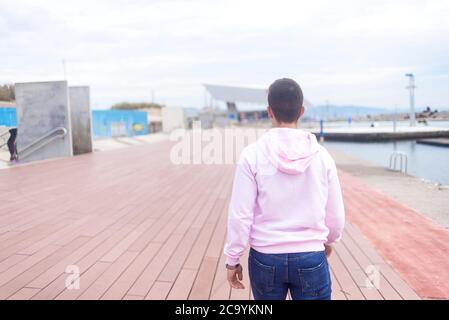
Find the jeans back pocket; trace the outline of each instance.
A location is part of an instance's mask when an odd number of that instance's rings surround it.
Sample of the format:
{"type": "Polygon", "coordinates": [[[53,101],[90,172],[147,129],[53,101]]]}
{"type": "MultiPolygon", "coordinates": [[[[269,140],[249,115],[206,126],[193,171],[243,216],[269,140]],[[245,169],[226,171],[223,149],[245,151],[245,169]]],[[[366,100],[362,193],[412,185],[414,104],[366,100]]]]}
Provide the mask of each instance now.
{"type": "Polygon", "coordinates": [[[330,295],[331,289],[331,283],[329,267],[327,261],[327,259],[323,251],[323,253],[312,255],[308,258],[310,260],[305,263],[308,266],[304,267],[300,267],[298,270],[301,285],[302,293],[304,297],[318,298],[322,296],[326,296],[330,295]]]}
{"type": "Polygon", "coordinates": [[[251,285],[261,294],[266,294],[274,289],[275,273],[275,267],[266,265],[261,263],[254,257],[250,255],[249,260],[249,270],[251,285]]]}

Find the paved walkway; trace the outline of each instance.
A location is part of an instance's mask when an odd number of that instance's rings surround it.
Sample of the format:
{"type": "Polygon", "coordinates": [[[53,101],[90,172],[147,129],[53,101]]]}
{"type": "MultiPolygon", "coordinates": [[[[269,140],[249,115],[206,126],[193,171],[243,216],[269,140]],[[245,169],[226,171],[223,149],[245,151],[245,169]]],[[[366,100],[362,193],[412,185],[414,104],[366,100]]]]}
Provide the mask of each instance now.
{"type": "Polygon", "coordinates": [[[414,290],[423,298],[436,299],[449,299],[449,231],[433,222],[426,217],[406,206],[365,185],[358,179],[346,174],[342,174],[342,184],[345,197],[346,213],[349,221],[363,233],[390,265],[394,267],[414,290]]]}
{"type": "MultiPolygon", "coordinates": [[[[168,158],[171,144],[169,141],[18,167],[0,171],[0,299],[251,299],[249,286],[243,291],[230,290],[226,282],[222,250],[226,232],[227,206],[233,175],[233,167],[229,165],[172,165],[168,158]],[[71,271],[70,266],[76,266],[81,272],[80,289],[67,290],[66,283],[71,271]]],[[[449,244],[447,232],[438,228],[418,214],[365,186],[353,177],[341,172],[342,181],[349,220],[342,243],[337,246],[331,262],[335,299],[416,299],[420,297],[447,298],[449,278],[447,252],[449,244]]],[[[248,275],[244,274],[244,282],[248,285],[248,275]]]]}

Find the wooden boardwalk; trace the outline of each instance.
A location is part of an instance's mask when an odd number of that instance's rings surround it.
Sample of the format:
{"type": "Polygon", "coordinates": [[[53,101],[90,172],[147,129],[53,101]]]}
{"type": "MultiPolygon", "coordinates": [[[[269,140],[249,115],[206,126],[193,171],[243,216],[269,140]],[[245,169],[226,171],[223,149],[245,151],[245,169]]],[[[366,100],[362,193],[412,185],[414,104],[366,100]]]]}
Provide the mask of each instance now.
{"type": "MultiPolygon", "coordinates": [[[[224,259],[222,252],[226,231],[227,207],[233,176],[233,165],[173,165],[169,160],[171,142],[160,142],[153,144],[18,167],[0,171],[0,299],[251,299],[247,273],[243,274],[246,290],[230,290],[225,277],[224,259]],[[76,266],[81,272],[79,289],[66,289],[66,279],[71,276],[69,266],[76,266]]],[[[419,299],[416,289],[427,292],[413,281],[410,271],[398,273],[397,262],[389,256],[388,263],[383,257],[389,248],[388,242],[376,240],[369,229],[377,225],[373,217],[368,218],[369,227],[361,228],[364,222],[360,212],[382,207],[382,200],[397,209],[401,206],[378,192],[374,204],[368,201],[371,190],[341,171],[343,188],[349,219],[342,242],[338,244],[330,260],[334,287],[333,299],[419,299]],[[367,231],[368,239],[358,230],[367,231]],[[353,198],[353,192],[360,195],[353,198]]]]}

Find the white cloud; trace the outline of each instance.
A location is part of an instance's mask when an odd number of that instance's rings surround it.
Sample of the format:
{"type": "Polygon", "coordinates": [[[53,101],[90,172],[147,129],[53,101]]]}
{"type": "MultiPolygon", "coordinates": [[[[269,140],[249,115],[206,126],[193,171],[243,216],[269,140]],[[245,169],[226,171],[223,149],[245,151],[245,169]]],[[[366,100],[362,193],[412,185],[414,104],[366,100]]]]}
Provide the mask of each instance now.
{"type": "Polygon", "coordinates": [[[310,100],[317,104],[329,100],[336,103],[361,104],[383,106],[405,105],[407,101],[404,72],[416,72],[419,87],[416,99],[423,105],[447,106],[449,99],[449,65],[446,60],[449,53],[449,2],[445,0],[378,0],[255,1],[159,0],[108,1],[0,0],[0,56],[2,60],[0,82],[15,82],[59,79],[63,77],[62,59],[67,61],[68,79],[72,84],[91,84],[94,106],[104,108],[118,101],[133,100],[148,100],[155,89],[158,101],[176,105],[202,107],[205,98],[201,83],[213,83],[256,86],[267,86],[276,78],[286,76],[298,79],[310,100]]]}

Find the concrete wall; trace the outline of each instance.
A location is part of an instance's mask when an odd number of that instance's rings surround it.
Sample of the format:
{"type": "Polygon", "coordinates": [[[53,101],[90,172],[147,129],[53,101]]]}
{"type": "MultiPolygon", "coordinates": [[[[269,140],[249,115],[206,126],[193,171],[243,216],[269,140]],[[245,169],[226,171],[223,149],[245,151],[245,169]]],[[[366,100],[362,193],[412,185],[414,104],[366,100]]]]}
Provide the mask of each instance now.
{"type": "Polygon", "coordinates": [[[72,139],[73,147],[73,154],[76,155],[88,153],[92,153],[92,135],[91,120],[90,97],[90,88],[86,86],[84,87],[69,87],[70,112],[71,116],[72,139]]]}
{"type": "Polygon", "coordinates": [[[18,129],[17,146],[19,153],[19,160],[22,162],[27,162],[52,158],[72,156],[73,150],[71,136],[71,127],[69,102],[67,81],[60,81],[58,82],[20,83],[15,85],[15,89],[17,106],[17,119],[18,129]],[[63,138],[59,138],[44,146],[25,158],[26,151],[25,148],[57,127],[64,127],[67,131],[67,135],[63,138]]]}
{"type": "Polygon", "coordinates": [[[167,133],[180,128],[185,129],[186,125],[186,121],[184,113],[184,111],[182,108],[174,107],[165,107],[163,108],[162,109],[162,119],[163,131],[167,133]]]}

